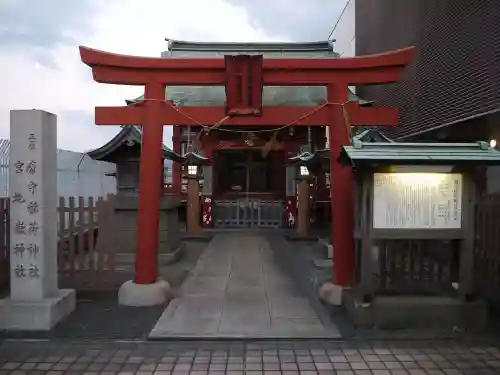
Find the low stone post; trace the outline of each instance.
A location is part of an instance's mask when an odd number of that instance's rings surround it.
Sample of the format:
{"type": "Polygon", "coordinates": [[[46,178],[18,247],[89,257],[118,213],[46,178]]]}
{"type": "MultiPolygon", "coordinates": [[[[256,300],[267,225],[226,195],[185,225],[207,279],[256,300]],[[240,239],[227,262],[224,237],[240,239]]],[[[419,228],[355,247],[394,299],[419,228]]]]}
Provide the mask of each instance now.
{"type": "Polygon", "coordinates": [[[57,238],[57,122],[56,115],[40,110],[12,110],[10,116],[10,135],[11,139],[10,156],[9,194],[10,198],[10,297],[3,300],[0,306],[0,327],[4,329],[27,330],[49,330],[63,318],[75,309],[75,290],[59,290],[58,285],[57,238]]]}

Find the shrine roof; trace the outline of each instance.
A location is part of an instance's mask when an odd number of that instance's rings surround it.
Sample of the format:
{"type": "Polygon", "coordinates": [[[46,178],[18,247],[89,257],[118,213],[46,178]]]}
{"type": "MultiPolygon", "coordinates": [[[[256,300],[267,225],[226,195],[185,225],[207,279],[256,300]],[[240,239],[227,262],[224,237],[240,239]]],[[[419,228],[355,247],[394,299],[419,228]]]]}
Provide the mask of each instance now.
{"type": "MultiPolygon", "coordinates": [[[[327,147],[326,149],[321,149],[311,153],[308,152],[289,158],[289,162],[292,164],[304,164],[309,166],[322,165],[329,169],[330,151],[327,147]]],[[[377,130],[373,129],[367,129],[352,137],[352,143],[358,142],[371,143],[377,142],[383,144],[387,143],[385,142],[393,143],[394,141],[384,135],[377,130]]]]}
{"type": "MultiPolygon", "coordinates": [[[[275,43],[208,43],[168,40],[168,50],[162,53],[162,57],[166,58],[187,57],[197,58],[206,57],[221,57],[228,54],[232,55],[239,54],[261,54],[266,58],[278,57],[339,58],[339,54],[334,51],[332,41],[323,41],[304,43],[289,43],[285,42],[275,43]]],[[[326,87],[320,86],[292,86],[288,87],[264,86],[262,96],[262,105],[267,106],[292,105],[313,106],[322,104],[327,98],[326,87]]],[[[168,86],[166,89],[165,100],[173,100],[177,105],[196,106],[224,106],[226,103],[225,86],[168,86]]],[[[350,101],[357,101],[362,105],[369,105],[374,102],[364,100],[358,97],[350,87],[347,95],[350,101]]],[[[128,103],[143,100],[143,95],[135,99],[129,100],[128,103]]]]}
{"type": "Polygon", "coordinates": [[[374,143],[357,141],[353,141],[353,145],[343,147],[338,161],[345,165],[382,165],[425,164],[441,165],[446,164],[456,165],[475,164],[500,165],[500,152],[490,147],[487,142],[465,143],[414,143],[394,142],[374,143]]]}
{"type": "Polygon", "coordinates": [[[328,51],[333,53],[333,44],[334,40],[326,41],[302,42],[303,43],[287,42],[275,42],[253,43],[229,42],[195,42],[175,40],[166,38],[169,51],[216,52],[228,52],[232,53],[237,52],[251,53],[270,52],[282,53],[295,52],[309,52],[328,51]]]}
{"type": "MultiPolygon", "coordinates": [[[[312,87],[263,87],[263,106],[292,105],[321,105],[326,99],[326,88],[316,86],[312,87]],[[312,93],[312,96],[305,97],[302,95],[308,95],[312,93]],[[297,93],[300,97],[294,97],[297,93]]],[[[175,86],[177,87],[170,86],[166,88],[165,100],[173,100],[177,105],[196,106],[223,106],[226,104],[225,93],[225,88],[221,86],[175,86]]],[[[357,96],[351,88],[348,88],[348,101],[358,101],[361,106],[368,106],[375,102],[365,100],[357,96]]],[[[143,94],[135,99],[125,100],[128,105],[143,100],[143,94]]]]}
{"type": "Polygon", "coordinates": [[[388,137],[386,136],[378,130],[371,128],[370,129],[366,129],[364,130],[352,137],[353,141],[372,142],[378,142],[382,143],[385,142],[389,142],[393,143],[394,141],[388,137]]]}
{"type": "MultiPolygon", "coordinates": [[[[168,40],[168,50],[162,53],[162,57],[166,58],[189,57],[187,58],[220,57],[225,55],[250,54],[262,54],[264,58],[340,58],[339,54],[334,51],[333,41],[322,41],[303,43],[280,42],[276,43],[231,43],[195,42],[168,40]]],[[[293,86],[289,87],[263,86],[262,103],[265,106],[292,105],[312,106],[322,104],[327,98],[325,86],[293,86]]],[[[213,106],[224,106],[226,103],[225,86],[167,86],[165,100],[172,100],[179,105],[198,106],[202,105],[213,106]]],[[[350,89],[348,93],[349,100],[358,101],[362,105],[373,103],[361,99],[350,89]]],[[[135,100],[141,100],[142,96],[135,100]]]]}
{"type": "MultiPolygon", "coordinates": [[[[128,126],[122,125],[119,133],[108,142],[99,148],[87,152],[87,155],[94,160],[106,160],[108,156],[122,146],[131,143],[130,146],[134,143],[141,144],[142,138],[142,132],[139,126],[128,126]]],[[[184,159],[166,146],[164,144],[163,147],[164,157],[177,162],[180,162],[184,159]]]]}

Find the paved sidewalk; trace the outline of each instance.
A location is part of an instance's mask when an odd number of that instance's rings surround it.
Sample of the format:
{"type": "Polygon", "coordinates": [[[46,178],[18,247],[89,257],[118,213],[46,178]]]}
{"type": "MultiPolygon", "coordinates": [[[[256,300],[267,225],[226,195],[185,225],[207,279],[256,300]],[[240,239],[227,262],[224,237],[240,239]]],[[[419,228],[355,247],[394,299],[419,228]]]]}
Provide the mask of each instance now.
{"type": "Polygon", "coordinates": [[[272,251],[268,242],[261,236],[244,233],[218,234],[210,243],[200,258],[192,274],[185,282],[181,290],[181,296],[171,302],[150,334],[150,338],[194,337],[217,338],[330,338],[339,337],[338,330],[332,325],[324,326],[310,305],[307,297],[298,292],[296,285],[274,262],[272,251]]]}
{"type": "Polygon", "coordinates": [[[500,350],[497,346],[486,343],[462,343],[458,341],[427,341],[325,342],[281,342],[277,343],[261,342],[213,343],[191,342],[187,343],[147,342],[143,343],[33,342],[5,342],[0,345],[0,375],[197,375],[410,375],[475,375],[498,374],[500,370],[500,350]]]}

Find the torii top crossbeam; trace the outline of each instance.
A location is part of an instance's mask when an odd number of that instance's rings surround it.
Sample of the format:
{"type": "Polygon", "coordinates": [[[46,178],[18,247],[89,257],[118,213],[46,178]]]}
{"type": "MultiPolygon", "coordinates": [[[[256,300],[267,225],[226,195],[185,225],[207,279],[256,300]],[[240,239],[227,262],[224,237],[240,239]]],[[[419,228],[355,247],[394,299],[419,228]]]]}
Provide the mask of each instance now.
{"type": "MultiPolygon", "coordinates": [[[[284,86],[289,85],[301,86],[324,85],[330,82],[337,81],[350,85],[363,84],[377,84],[395,82],[399,81],[401,70],[409,64],[414,56],[415,47],[407,48],[374,55],[345,58],[265,58],[262,65],[264,85],[284,86]],[[290,77],[289,72],[297,72],[299,69],[301,73],[290,77]]],[[[224,58],[158,58],[130,56],[110,53],[80,46],[81,61],[93,68],[93,74],[95,82],[131,85],[145,85],[161,73],[161,77],[158,82],[167,85],[221,85],[226,82],[224,58]],[[130,70],[134,70],[134,75],[130,75],[130,70]]]]}
{"type": "Polygon", "coordinates": [[[252,126],[288,125],[293,122],[294,126],[329,125],[331,158],[332,238],[335,262],[334,280],[337,284],[348,285],[352,279],[354,264],[353,213],[351,171],[339,165],[336,160],[343,146],[349,143],[349,129],[351,125],[397,125],[397,111],[389,108],[360,108],[357,103],[348,103],[348,86],[355,85],[392,83],[399,81],[402,71],[411,61],[415,52],[413,47],[376,55],[347,58],[264,58],[259,55],[226,56],[218,58],[155,58],[126,56],[80,47],[81,60],[91,67],[95,81],[102,83],[145,86],[144,101],[127,107],[96,107],[96,123],[101,125],[112,124],[141,124],[143,128],[143,139],[140,166],[139,209],[136,266],[136,282],[142,284],[155,283],[157,274],[158,220],[158,205],[162,167],[162,131],[164,124],[213,126],[223,119],[224,126],[239,125],[252,126]],[[327,102],[318,107],[262,107],[262,86],[310,86],[323,85],[327,87],[327,102]],[[226,88],[226,106],[212,107],[175,106],[165,100],[165,86],[199,86],[222,85],[226,88]]]}
{"type": "MultiPolygon", "coordinates": [[[[326,85],[333,82],[342,87],[358,84],[376,84],[398,82],[402,69],[413,59],[414,47],[404,49],[376,55],[350,58],[267,58],[262,61],[260,86],[303,86],[326,85]]],[[[94,80],[103,83],[145,86],[149,83],[156,82],[166,86],[189,86],[228,85],[227,62],[224,58],[155,58],[128,56],[109,53],[80,46],[81,60],[92,68],[94,80]]],[[[233,117],[224,122],[224,125],[269,126],[286,124],[303,117],[295,126],[306,126],[323,125],[329,122],[327,111],[304,106],[278,106],[266,108],[258,117],[250,116],[243,118],[233,117]]],[[[227,114],[227,108],[208,106],[195,106],[183,107],[182,111],[177,110],[170,105],[165,105],[160,108],[163,123],[182,125],[193,125],[193,119],[205,125],[212,125],[227,114]]],[[[349,115],[349,125],[395,125],[397,121],[397,111],[391,108],[375,107],[360,108],[357,102],[346,102],[345,106],[349,115]]],[[[120,107],[96,107],[96,124],[102,125],[129,124],[140,124],[143,117],[140,107],[142,102],[134,106],[120,107]]]]}

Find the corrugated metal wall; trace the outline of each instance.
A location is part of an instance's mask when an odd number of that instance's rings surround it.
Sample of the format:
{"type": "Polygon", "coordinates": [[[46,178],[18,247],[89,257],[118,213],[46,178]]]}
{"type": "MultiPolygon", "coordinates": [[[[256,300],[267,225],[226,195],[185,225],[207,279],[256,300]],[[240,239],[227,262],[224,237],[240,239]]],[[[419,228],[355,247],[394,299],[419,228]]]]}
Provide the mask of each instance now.
{"type": "Polygon", "coordinates": [[[402,138],[414,135],[472,117],[500,109],[500,0],[356,0],[356,55],[378,53],[413,45],[417,47],[418,54],[413,63],[405,72],[401,83],[394,85],[358,87],[357,93],[365,99],[374,100],[380,105],[388,105],[400,108],[400,121],[398,126],[384,132],[394,139],[402,138]]]}
{"type": "MultiPolygon", "coordinates": [[[[58,195],[67,198],[73,196],[92,197],[106,196],[107,193],[116,193],[116,182],[115,177],[107,176],[104,174],[115,172],[115,164],[91,160],[86,154],[64,150],[57,150],[57,171],[58,195]]],[[[0,139],[0,197],[8,196],[9,192],[9,168],[10,140],[4,139],[0,139]]]]}

